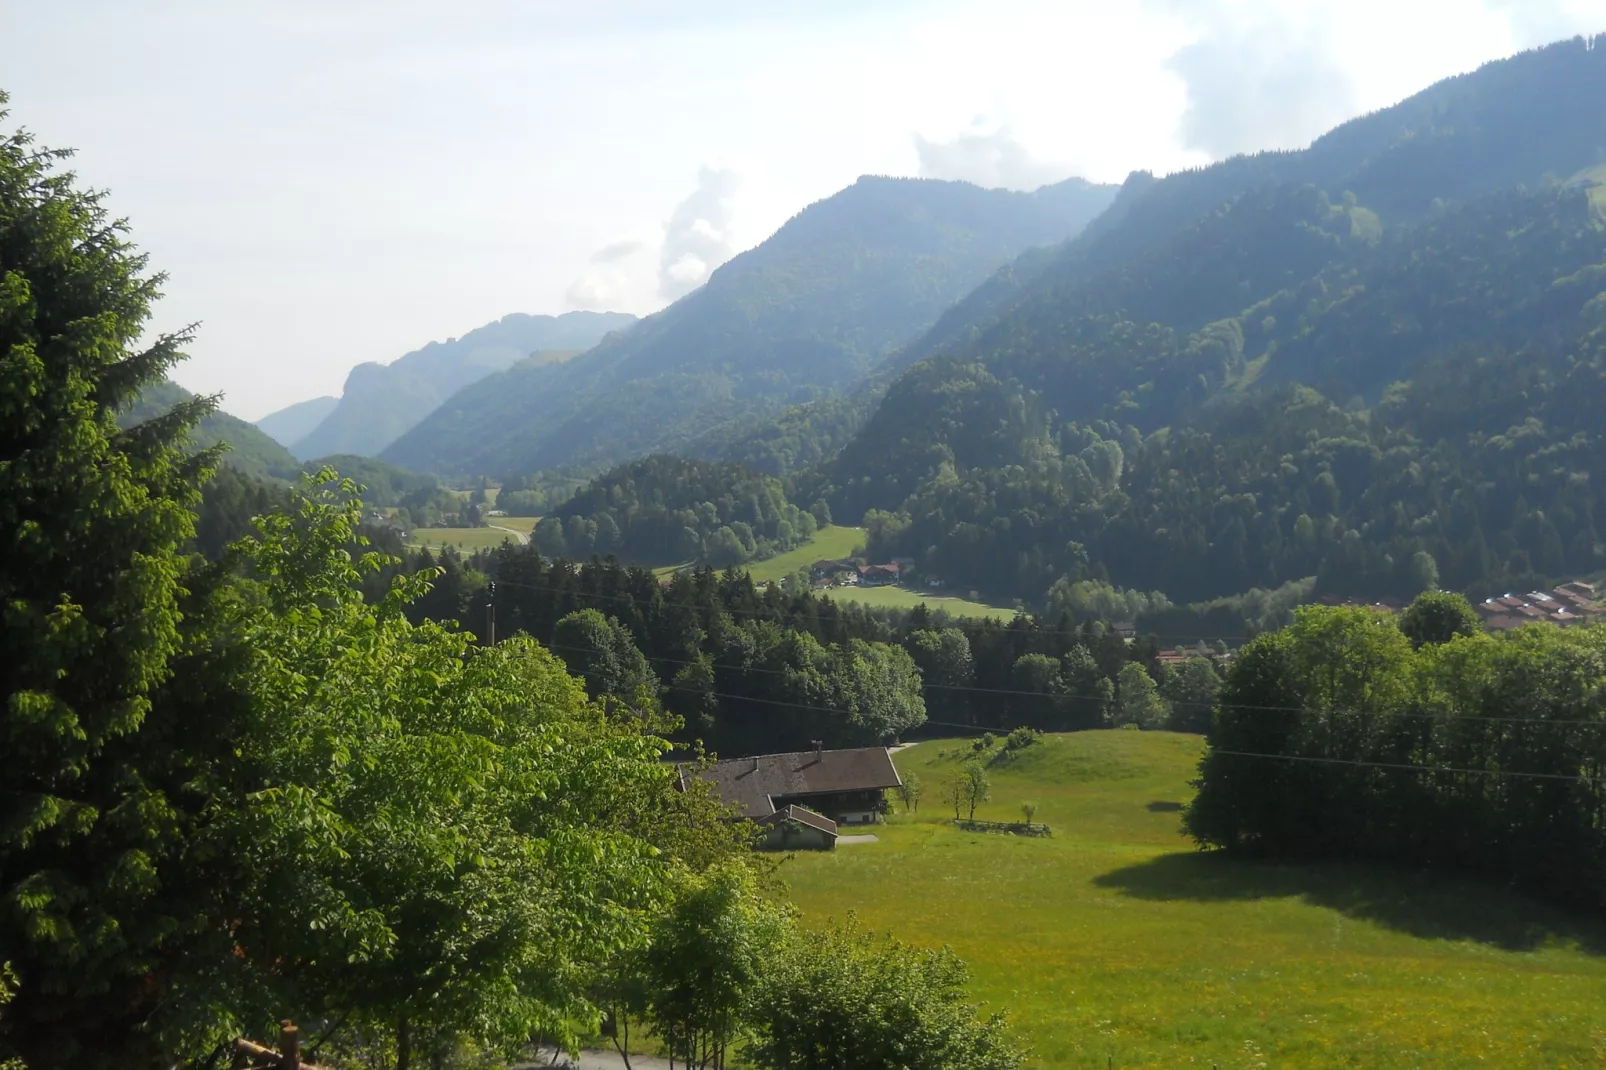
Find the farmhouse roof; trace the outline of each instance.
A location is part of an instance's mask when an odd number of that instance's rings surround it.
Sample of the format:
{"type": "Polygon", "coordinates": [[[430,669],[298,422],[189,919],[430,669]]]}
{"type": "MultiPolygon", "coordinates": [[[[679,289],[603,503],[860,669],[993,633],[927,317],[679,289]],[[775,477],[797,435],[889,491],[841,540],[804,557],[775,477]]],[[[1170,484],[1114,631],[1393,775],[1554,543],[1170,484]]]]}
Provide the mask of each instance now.
{"type": "Polygon", "coordinates": [[[880,747],[835,750],[813,750],[722,760],[701,771],[699,775],[714,784],[723,801],[738,808],[750,819],[766,818],[776,812],[775,799],[779,798],[899,787],[901,781],[886,748],[880,747]]]}
{"type": "Polygon", "coordinates": [[[834,836],[837,835],[838,826],[836,822],[805,807],[794,804],[790,804],[769,815],[756,819],[757,824],[767,826],[790,821],[811,827],[834,836]]]}

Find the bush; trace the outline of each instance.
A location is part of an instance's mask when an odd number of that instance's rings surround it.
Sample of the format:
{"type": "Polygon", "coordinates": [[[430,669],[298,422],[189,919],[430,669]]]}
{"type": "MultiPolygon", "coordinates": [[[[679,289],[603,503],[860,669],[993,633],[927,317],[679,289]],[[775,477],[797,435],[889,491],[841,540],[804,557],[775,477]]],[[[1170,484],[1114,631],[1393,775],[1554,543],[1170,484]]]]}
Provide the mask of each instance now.
{"type": "Polygon", "coordinates": [[[1007,751],[1018,751],[1037,744],[1041,741],[1042,733],[1034,729],[1023,726],[1013,729],[1006,738],[1004,746],[1007,751]]]}

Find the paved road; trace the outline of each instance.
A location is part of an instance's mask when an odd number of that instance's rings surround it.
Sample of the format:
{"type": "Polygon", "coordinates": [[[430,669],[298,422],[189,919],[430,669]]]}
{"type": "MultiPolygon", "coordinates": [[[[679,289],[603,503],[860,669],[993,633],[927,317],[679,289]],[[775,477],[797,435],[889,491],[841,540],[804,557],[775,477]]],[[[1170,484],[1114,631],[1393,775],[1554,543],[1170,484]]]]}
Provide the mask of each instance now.
{"type": "Polygon", "coordinates": [[[518,530],[493,524],[487,524],[486,526],[493,529],[505,532],[513,536],[516,542],[520,545],[524,545],[529,542],[529,538],[525,533],[518,530]]]}

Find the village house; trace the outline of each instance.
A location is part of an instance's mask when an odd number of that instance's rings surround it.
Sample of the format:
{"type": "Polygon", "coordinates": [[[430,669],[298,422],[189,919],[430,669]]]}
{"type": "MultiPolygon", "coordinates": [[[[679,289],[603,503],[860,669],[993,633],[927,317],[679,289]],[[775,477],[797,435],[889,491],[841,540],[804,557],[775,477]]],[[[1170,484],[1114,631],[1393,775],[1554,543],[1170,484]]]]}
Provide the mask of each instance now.
{"type": "Polygon", "coordinates": [[[696,774],[714,785],[722,800],[745,817],[769,829],[765,842],[778,846],[834,846],[838,826],[880,822],[885,806],[885,792],[902,784],[886,747],[827,750],[817,744],[813,750],[721,760],[696,774]]]}
{"type": "Polygon", "coordinates": [[[892,585],[897,583],[900,577],[900,566],[895,563],[861,566],[858,571],[858,582],[860,586],[869,587],[892,585]]]}

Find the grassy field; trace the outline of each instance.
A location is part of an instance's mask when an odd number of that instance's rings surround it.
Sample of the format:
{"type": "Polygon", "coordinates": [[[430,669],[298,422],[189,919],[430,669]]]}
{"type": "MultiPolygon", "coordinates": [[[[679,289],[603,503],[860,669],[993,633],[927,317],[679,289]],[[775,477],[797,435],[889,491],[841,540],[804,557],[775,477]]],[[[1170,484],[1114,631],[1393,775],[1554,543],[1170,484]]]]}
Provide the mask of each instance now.
{"type": "Polygon", "coordinates": [[[1034,800],[1055,837],[1041,840],[958,832],[937,796],[969,743],[928,742],[897,754],[900,770],[918,772],[927,790],[918,815],[894,817],[876,843],[797,855],[780,870],[809,918],[855,911],[868,925],[918,943],[951,945],[972,965],[974,994],[1008,1013],[1042,1067],[1502,1067],[1595,1067],[1606,1065],[1606,924],[1588,921],[1475,882],[1358,867],[1252,864],[1194,851],[1178,825],[1202,743],[1192,736],[1112,731],[1050,737],[1013,764],[992,767],[993,799],[976,816],[1017,821],[1020,802],[1034,800]]]}
{"type": "Polygon", "coordinates": [[[754,582],[776,581],[803,568],[808,568],[815,560],[844,558],[865,547],[866,531],[861,527],[827,526],[817,531],[809,543],[794,550],[748,566],[749,573],[754,582]]]}
{"type": "Polygon", "coordinates": [[[932,610],[941,609],[957,617],[995,617],[1012,618],[1016,612],[1013,608],[991,605],[951,596],[940,596],[899,587],[876,587],[864,588],[842,587],[820,592],[835,600],[880,607],[888,607],[906,610],[912,609],[923,602],[932,610]]]}
{"type": "MultiPolygon", "coordinates": [[[[491,528],[414,528],[408,534],[409,545],[435,548],[450,545],[466,552],[500,546],[504,540],[515,541],[509,533],[491,528]]],[[[496,518],[499,523],[507,518],[496,518]]]]}
{"type": "Polygon", "coordinates": [[[501,527],[517,530],[529,535],[541,517],[514,517],[502,516],[487,518],[486,522],[501,527]]]}

